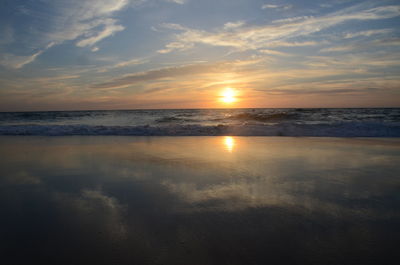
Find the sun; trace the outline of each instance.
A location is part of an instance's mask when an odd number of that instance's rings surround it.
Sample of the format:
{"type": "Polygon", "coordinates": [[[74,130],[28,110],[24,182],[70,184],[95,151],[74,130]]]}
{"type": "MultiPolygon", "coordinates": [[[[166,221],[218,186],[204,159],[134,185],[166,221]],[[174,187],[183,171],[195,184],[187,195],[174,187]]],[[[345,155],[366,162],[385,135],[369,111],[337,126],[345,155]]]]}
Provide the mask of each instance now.
{"type": "Polygon", "coordinates": [[[227,104],[236,102],[237,100],[235,96],[237,96],[236,95],[235,91],[231,88],[227,87],[221,94],[220,101],[224,102],[222,103],[227,103],[227,104]]]}

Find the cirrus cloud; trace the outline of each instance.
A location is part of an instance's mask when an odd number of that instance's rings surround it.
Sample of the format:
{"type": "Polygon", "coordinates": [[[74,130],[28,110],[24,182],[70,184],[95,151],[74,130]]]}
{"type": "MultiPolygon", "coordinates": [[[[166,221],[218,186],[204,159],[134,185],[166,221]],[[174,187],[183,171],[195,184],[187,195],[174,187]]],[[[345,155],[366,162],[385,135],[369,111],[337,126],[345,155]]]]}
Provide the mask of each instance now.
{"type": "MultiPolygon", "coordinates": [[[[175,35],[175,40],[169,43],[159,52],[166,53],[176,50],[185,50],[192,47],[196,44],[202,44],[216,46],[228,47],[240,50],[253,50],[271,47],[271,44],[276,46],[276,43],[288,43],[294,38],[310,36],[325,29],[344,23],[352,21],[363,21],[385,19],[392,18],[400,16],[400,5],[382,6],[367,8],[363,4],[318,17],[308,16],[289,18],[275,21],[270,25],[248,25],[243,22],[237,23],[226,23],[224,27],[209,31],[185,27],[178,24],[166,23],[161,25],[162,28],[178,31],[181,31],[175,35]]],[[[305,45],[296,45],[301,42],[296,42],[292,45],[288,44],[283,46],[307,46],[305,45]]],[[[305,44],[315,45],[316,41],[302,42],[305,44]]]]}

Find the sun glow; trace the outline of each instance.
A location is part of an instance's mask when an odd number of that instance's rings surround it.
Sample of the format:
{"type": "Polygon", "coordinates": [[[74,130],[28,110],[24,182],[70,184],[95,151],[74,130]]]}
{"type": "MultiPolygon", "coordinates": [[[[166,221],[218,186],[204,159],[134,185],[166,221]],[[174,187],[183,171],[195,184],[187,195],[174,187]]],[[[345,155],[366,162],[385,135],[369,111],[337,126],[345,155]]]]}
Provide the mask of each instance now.
{"type": "Polygon", "coordinates": [[[224,102],[222,103],[227,103],[227,104],[236,102],[237,100],[235,96],[237,96],[236,95],[235,91],[231,88],[226,88],[221,94],[220,101],[224,102]]]}

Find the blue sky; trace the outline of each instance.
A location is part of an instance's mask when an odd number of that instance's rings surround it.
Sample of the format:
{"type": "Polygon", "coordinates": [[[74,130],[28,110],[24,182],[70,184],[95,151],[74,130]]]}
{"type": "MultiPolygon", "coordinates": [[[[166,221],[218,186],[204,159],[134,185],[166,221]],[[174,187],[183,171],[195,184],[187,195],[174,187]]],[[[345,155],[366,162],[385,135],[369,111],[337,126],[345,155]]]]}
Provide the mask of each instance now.
{"type": "Polygon", "coordinates": [[[246,107],[361,107],[400,106],[400,3],[396,1],[358,1],[342,0],[320,1],[195,0],[4,0],[0,3],[0,111],[31,110],[165,108],[246,107]],[[234,90],[238,99],[234,105],[227,106],[218,101],[222,91],[228,87],[234,90]]]}

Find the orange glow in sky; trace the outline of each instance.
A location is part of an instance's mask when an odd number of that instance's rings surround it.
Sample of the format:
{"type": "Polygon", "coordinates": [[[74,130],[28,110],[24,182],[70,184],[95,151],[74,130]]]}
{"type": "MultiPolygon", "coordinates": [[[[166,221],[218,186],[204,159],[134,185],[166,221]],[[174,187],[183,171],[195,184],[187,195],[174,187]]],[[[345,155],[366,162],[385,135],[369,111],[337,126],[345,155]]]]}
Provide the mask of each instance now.
{"type": "Polygon", "coordinates": [[[233,103],[237,101],[236,94],[236,93],[233,89],[228,87],[221,93],[220,101],[222,101],[224,103],[229,104],[233,103]]]}
{"type": "Polygon", "coordinates": [[[400,19],[400,0],[370,1],[319,0],[317,4],[310,0],[300,1],[304,6],[293,0],[277,1],[200,1],[178,0],[60,0],[56,1],[40,1],[40,6],[32,1],[7,1],[7,5],[1,5],[0,44],[0,112],[27,111],[162,109],[235,108],[337,108],[400,107],[400,30],[398,26],[400,19]],[[211,17],[209,11],[211,2],[213,11],[211,17]],[[316,6],[311,15],[309,7],[316,6]],[[160,15],[160,8],[167,10],[160,15]]]}

